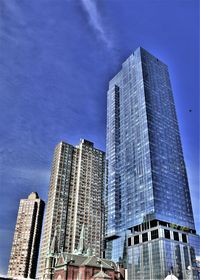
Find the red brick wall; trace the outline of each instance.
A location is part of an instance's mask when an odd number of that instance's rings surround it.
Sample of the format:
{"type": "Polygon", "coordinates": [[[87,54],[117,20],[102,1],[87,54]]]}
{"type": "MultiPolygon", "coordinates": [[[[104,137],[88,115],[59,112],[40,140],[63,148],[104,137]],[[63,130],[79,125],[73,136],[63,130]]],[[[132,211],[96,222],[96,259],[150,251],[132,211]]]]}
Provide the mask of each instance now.
{"type": "Polygon", "coordinates": [[[63,270],[65,269],[59,269],[61,270],[56,270],[54,273],[54,278],[53,279],[55,280],[59,278],[57,277],[61,278],[58,276],[61,276],[62,280],[65,280],[66,278],[66,271],[63,270]]]}
{"type": "MultiPolygon", "coordinates": [[[[57,280],[59,276],[60,275],[62,279],[63,280],[77,280],[77,278],[79,274],[79,272],[82,272],[82,279],[80,280],[93,280],[93,276],[100,271],[100,268],[88,267],[79,267],[71,266],[72,265],[68,266],[68,272],[65,271],[64,268],[55,271],[54,276],[54,280],[57,280]],[[66,278],[67,276],[67,279],[66,278]]],[[[110,276],[112,280],[119,279],[117,278],[118,274],[112,270],[103,270],[104,272],[110,276]]]]}

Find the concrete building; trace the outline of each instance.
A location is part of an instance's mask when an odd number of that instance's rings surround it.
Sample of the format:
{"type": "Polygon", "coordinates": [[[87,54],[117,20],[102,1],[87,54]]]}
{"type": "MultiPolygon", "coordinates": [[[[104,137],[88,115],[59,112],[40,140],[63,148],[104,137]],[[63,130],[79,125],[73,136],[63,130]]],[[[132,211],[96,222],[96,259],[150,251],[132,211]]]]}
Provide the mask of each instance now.
{"type": "Polygon", "coordinates": [[[105,153],[94,147],[93,143],[86,140],[81,140],[79,145],[75,147],[69,144],[62,142],[57,145],[55,149],[50,182],[47,207],[45,219],[39,265],[38,276],[43,277],[46,256],[49,250],[54,235],[56,230],[58,251],[61,252],[73,253],[78,244],[83,223],[85,227],[84,231],[86,243],[91,246],[96,255],[99,256],[102,248],[103,230],[103,201],[104,179],[104,163],[105,153]]]}
{"type": "Polygon", "coordinates": [[[107,135],[106,148],[107,178],[106,193],[107,197],[106,216],[106,240],[105,257],[110,259],[128,264],[129,279],[161,279],[165,278],[173,265],[176,255],[176,267],[172,268],[177,272],[177,276],[180,280],[182,275],[186,275],[186,264],[193,261],[193,245],[190,236],[197,236],[195,228],[191,201],[188,181],[184,159],[175,107],[168,69],[167,65],[140,47],[132,53],[122,65],[121,69],[109,83],[109,88],[107,96],[107,135]],[[183,235],[187,230],[187,245],[182,239],[174,240],[173,234],[178,237],[183,235]],[[131,231],[134,237],[131,242],[131,248],[127,250],[128,246],[126,239],[131,231]],[[157,229],[163,226],[177,229],[172,235],[172,229],[157,229]],[[171,238],[165,238],[163,231],[170,233],[171,238]],[[180,248],[187,246],[183,253],[180,248]]]}
{"type": "Polygon", "coordinates": [[[35,278],[37,265],[38,256],[42,224],[44,209],[45,204],[39,197],[36,192],[32,192],[28,197],[28,199],[21,199],[20,202],[19,208],[15,230],[12,248],[11,255],[9,263],[8,274],[9,277],[22,277],[35,278]]]}

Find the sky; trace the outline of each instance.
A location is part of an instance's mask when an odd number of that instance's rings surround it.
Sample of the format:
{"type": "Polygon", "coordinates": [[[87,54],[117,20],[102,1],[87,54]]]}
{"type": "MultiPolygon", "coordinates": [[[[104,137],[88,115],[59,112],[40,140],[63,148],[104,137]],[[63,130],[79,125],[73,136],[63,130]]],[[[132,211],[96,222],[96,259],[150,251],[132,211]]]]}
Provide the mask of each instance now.
{"type": "Polygon", "coordinates": [[[200,233],[199,208],[199,89],[198,79],[199,75],[198,0],[39,0],[0,0],[0,114],[0,226],[0,274],[6,274],[7,270],[17,214],[20,199],[27,197],[30,192],[36,191],[43,200],[47,201],[47,197],[51,164],[55,145],[62,140],[75,145],[79,143],[80,138],[84,138],[94,142],[96,147],[105,150],[106,115],[106,95],[109,80],[120,70],[122,62],[140,45],[168,65],[173,89],[187,171],[190,185],[196,228],[200,233]]]}

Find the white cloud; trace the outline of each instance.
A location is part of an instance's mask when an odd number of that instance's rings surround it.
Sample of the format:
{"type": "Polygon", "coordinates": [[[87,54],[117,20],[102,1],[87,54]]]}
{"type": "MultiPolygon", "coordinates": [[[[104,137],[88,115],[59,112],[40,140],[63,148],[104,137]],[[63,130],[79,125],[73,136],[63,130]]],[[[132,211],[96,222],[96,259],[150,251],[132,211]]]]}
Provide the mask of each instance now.
{"type": "Polygon", "coordinates": [[[111,42],[106,33],[102,23],[101,17],[97,9],[96,3],[95,0],[81,0],[84,9],[87,13],[89,18],[90,25],[97,31],[97,34],[101,39],[107,46],[109,49],[111,46],[111,42]]]}

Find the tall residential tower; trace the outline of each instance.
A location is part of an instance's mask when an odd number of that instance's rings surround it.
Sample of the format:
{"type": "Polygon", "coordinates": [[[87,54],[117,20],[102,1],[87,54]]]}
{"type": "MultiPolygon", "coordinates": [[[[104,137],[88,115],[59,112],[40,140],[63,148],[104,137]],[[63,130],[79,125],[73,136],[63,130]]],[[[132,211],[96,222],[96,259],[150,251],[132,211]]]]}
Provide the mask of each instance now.
{"type": "Polygon", "coordinates": [[[51,245],[54,234],[56,229],[58,251],[63,252],[72,253],[77,248],[82,227],[84,226],[86,246],[90,247],[97,256],[99,256],[102,248],[103,222],[103,201],[104,179],[104,163],[105,153],[93,147],[93,143],[86,140],[81,140],[80,144],[75,147],[69,144],[62,142],[56,146],[53,161],[47,207],[43,232],[38,274],[39,278],[43,275],[45,266],[45,260],[51,245]]]}
{"type": "Polygon", "coordinates": [[[37,193],[33,192],[28,197],[28,199],[21,199],[20,202],[19,208],[15,230],[12,248],[11,254],[8,271],[8,276],[30,278],[35,278],[39,248],[43,217],[44,209],[44,203],[39,197],[37,193]]]}
{"type": "Polygon", "coordinates": [[[162,62],[142,48],[138,48],[122,65],[122,69],[118,73],[110,82],[107,98],[107,133],[106,156],[108,170],[106,192],[107,196],[106,219],[106,246],[105,255],[115,261],[123,262],[126,266],[128,261],[129,279],[163,279],[171,269],[180,278],[186,274],[187,265],[192,265],[194,258],[190,240],[196,239],[195,228],[188,182],[182,149],[173,96],[167,66],[162,62]],[[126,240],[129,235],[128,244],[126,240]]]}

